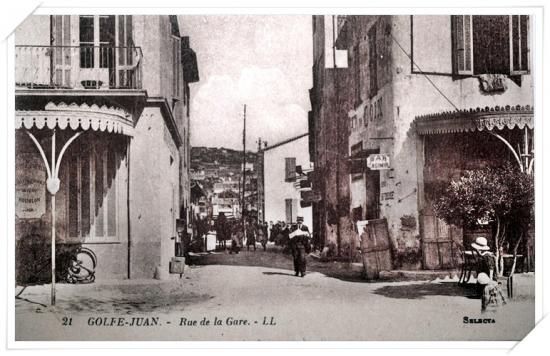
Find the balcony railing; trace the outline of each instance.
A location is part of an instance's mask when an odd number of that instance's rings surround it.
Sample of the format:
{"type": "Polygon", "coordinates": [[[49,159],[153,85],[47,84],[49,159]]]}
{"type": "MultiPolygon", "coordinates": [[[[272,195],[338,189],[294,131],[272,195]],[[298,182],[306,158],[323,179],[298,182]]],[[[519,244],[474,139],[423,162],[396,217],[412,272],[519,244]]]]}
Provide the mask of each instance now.
{"type": "Polygon", "coordinates": [[[142,53],[140,47],[88,46],[16,46],[15,57],[15,80],[17,88],[44,89],[141,89],[141,65],[142,53]]]}

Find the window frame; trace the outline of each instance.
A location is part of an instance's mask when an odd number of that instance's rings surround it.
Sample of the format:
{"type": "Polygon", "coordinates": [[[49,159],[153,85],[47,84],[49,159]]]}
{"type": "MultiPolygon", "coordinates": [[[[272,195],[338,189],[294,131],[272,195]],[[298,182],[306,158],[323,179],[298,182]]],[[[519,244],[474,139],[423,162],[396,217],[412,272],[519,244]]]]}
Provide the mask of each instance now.
{"type": "MultiPolygon", "coordinates": [[[[489,15],[451,15],[452,45],[453,73],[457,75],[468,76],[476,76],[490,73],[475,73],[474,52],[475,50],[473,40],[474,35],[473,24],[473,16],[491,16],[489,15]],[[458,51],[460,51],[458,33],[459,30],[458,19],[460,17],[469,19],[469,40],[470,56],[469,69],[459,69],[459,60],[458,51]]],[[[530,21],[531,19],[529,15],[507,15],[509,19],[508,39],[509,51],[508,55],[509,67],[508,73],[502,73],[500,74],[512,76],[530,74],[531,66],[530,49],[531,39],[531,30],[530,21]],[[513,35],[514,29],[514,17],[518,17],[518,26],[521,26],[521,16],[527,16],[526,27],[526,41],[527,63],[525,69],[514,70],[515,59],[514,56],[514,39],[513,35]]],[[[462,41],[466,36],[466,28],[464,25],[465,21],[463,19],[462,24],[462,41]]],[[[519,55],[520,62],[522,54],[521,30],[520,31],[519,55]]],[[[464,56],[462,67],[466,68],[466,56],[464,56]]]]}
{"type": "Polygon", "coordinates": [[[68,241],[73,242],[78,241],[82,243],[120,243],[119,219],[120,187],[119,176],[116,162],[121,158],[120,153],[116,149],[116,145],[107,144],[98,152],[98,146],[104,146],[92,144],[90,148],[82,154],[70,157],[69,165],[65,171],[65,199],[64,203],[66,207],[66,234],[68,241]],[[83,233],[82,205],[83,195],[83,177],[82,167],[83,155],[86,155],[88,162],[88,186],[89,184],[88,194],[89,214],[88,218],[89,230],[88,234],[83,233]],[[96,197],[97,157],[100,156],[102,177],[101,179],[104,196],[102,206],[102,235],[97,235],[97,217],[95,212],[98,201],[96,197]],[[75,236],[71,230],[72,218],[74,218],[69,207],[71,196],[71,171],[76,170],[76,225],[77,233],[75,236]],[[108,159],[109,153],[113,154],[114,164],[114,172],[109,172],[109,164],[108,159]],[[114,214],[110,217],[109,205],[110,199],[114,199],[114,214]],[[114,219],[114,235],[109,234],[109,225],[110,219],[114,219]],[[108,187],[109,175],[113,173],[111,188],[108,187]]]}

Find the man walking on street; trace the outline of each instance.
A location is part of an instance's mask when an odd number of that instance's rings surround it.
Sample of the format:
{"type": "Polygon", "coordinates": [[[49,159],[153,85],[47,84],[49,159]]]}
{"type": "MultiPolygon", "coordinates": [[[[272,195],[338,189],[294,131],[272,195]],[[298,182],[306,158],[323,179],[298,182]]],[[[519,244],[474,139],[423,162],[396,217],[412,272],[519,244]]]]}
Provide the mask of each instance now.
{"type": "Polygon", "coordinates": [[[249,251],[250,246],[253,246],[255,252],[256,250],[256,233],[253,222],[246,222],[246,239],[247,251],[249,251]]]}
{"type": "Polygon", "coordinates": [[[311,246],[309,242],[309,230],[307,226],[303,225],[303,217],[297,217],[297,225],[293,232],[289,235],[290,239],[289,243],[293,258],[295,275],[296,276],[301,275],[299,276],[304,277],[306,273],[306,257],[311,251],[311,246]]]}

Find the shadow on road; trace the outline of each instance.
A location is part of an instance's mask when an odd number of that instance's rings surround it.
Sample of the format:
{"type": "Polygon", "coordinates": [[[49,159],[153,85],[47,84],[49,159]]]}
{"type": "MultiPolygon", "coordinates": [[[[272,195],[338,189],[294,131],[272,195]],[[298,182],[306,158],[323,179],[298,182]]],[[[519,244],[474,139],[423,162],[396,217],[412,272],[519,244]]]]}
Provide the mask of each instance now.
{"type": "Polygon", "coordinates": [[[385,286],[377,289],[372,293],[390,298],[403,299],[422,299],[427,296],[451,296],[466,297],[472,299],[477,299],[475,285],[460,286],[455,282],[441,282],[437,283],[429,283],[385,286]]]}
{"type": "Polygon", "coordinates": [[[265,275],[274,275],[291,276],[293,277],[296,276],[292,273],[273,272],[261,272],[265,275]]]}

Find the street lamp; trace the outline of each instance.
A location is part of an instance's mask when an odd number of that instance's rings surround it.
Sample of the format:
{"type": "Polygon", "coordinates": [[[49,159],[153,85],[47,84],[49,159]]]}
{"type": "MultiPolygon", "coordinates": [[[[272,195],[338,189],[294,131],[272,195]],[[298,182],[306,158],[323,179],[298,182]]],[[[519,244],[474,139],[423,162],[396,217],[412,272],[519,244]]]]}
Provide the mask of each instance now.
{"type": "Polygon", "coordinates": [[[46,186],[51,198],[51,216],[52,220],[51,225],[51,276],[52,280],[51,287],[51,305],[55,305],[55,283],[56,269],[55,271],[56,260],[55,256],[56,250],[55,240],[56,236],[56,207],[55,196],[60,187],[59,168],[64,154],[69,145],[82,133],[80,132],[75,133],[63,146],[56,161],[56,131],[54,128],[53,131],[51,141],[51,167],[48,161],[45,152],[41,145],[34,135],[30,132],[26,131],[39,151],[47,172],[46,186]]]}

